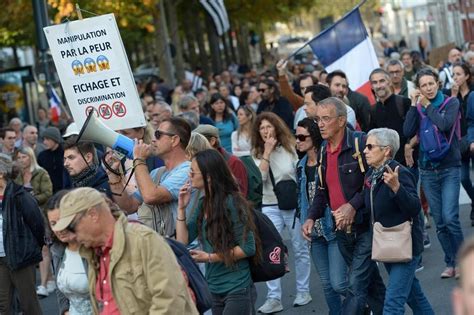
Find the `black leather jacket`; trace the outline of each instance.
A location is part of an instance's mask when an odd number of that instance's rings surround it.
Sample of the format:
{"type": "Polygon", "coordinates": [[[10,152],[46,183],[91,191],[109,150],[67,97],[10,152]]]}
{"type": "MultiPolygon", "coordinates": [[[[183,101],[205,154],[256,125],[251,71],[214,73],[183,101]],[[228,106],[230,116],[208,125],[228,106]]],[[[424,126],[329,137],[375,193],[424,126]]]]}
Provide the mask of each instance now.
{"type": "Polygon", "coordinates": [[[5,190],[2,206],[3,226],[3,235],[5,251],[8,265],[11,270],[17,270],[42,261],[42,256],[41,249],[44,244],[44,237],[45,231],[44,222],[44,218],[38,205],[34,197],[21,186],[9,181],[5,190]]]}

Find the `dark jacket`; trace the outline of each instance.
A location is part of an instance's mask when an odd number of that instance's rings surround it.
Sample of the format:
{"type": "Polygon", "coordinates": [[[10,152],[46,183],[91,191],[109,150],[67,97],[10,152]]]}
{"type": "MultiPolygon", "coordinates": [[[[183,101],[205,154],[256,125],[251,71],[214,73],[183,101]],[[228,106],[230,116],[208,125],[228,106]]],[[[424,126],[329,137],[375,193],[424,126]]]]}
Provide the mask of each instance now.
{"type": "MultiPolygon", "coordinates": [[[[104,170],[103,170],[101,166],[100,166],[98,167],[97,168],[97,172],[93,181],[88,185],[86,186],[96,189],[101,192],[106,193],[106,195],[110,198],[112,198],[112,195],[109,183],[108,182],[108,177],[104,170]]],[[[73,188],[80,187],[82,186],[76,186],[73,182],[73,188]]]]}
{"type": "Polygon", "coordinates": [[[55,151],[47,150],[40,153],[38,157],[38,164],[45,169],[48,173],[52,182],[53,186],[53,194],[60,190],[63,189],[64,185],[63,180],[63,176],[66,171],[63,165],[64,157],[64,150],[60,145],[55,151]]]}
{"type": "Polygon", "coordinates": [[[17,270],[31,265],[36,264],[42,260],[42,255],[41,250],[44,243],[44,236],[45,232],[44,219],[40,209],[34,197],[21,186],[10,181],[5,190],[2,206],[3,226],[3,235],[5,251],[8,265],[11,270],[17,270]]]}
{"type": "Polygon", "coordinates": [[[372,192],[373,204],[371,203],[370,192],[371,190],[370,179],[373,169],[369,170],[366,176],[364,188],[364,193],[365,203],[367,211],[370,215],[372,205],[374,216],[374,222],[379,222],[385,227],[393,227],[407,221],[412,220],[412,232],[413,256],[421,255],[423,249],[422,222],[419,215],[421,204],[418,196],[416,182],[412,173],[406,168],[396,161],[393,161],[388,164],[394,170],[399,165],[399,177],[400,187],[396,194],[381,180],[377,181],[372,192]]]}
{"type": "Polygon", "coordinates": [[[349,90],[347,96],[349,100],[351,108],[355,111],[356,117],[362,131],[366,132],[369,130],[370,118],[370,103],[367,97],[360,93],[350,90],[349,90]]]}
{"type": "MultiPolygon", "coordinates": [[[[404,136],[403,128],[406,115],[410,108],[411,100],[400,95],[393,94],[387,98],[383,104],[380,100],[372,107],[371,114],[371,129],[378,128],[389,128],[397,131],[400,137],[400,148],[395,157],[396,160],[406,166],[406,163],[404,153],[404,147],[408,140],[408,138],[404,136]]],[[[414,154],[414,159],[416,159],[418,155],[418,146],[416,146],[414,154]]]]}
{"type": "MultiPolygon", "coordinates": [[[[62,262],[64,258],[65,249],[66,249],[65,245],[59,242],[54,242],[50,249],[52,260],[53,275],[57,276],[62,262]]],[[[69,310],[69,301],[67,297],[56,287],[55,291],[59,309],[59,314],[63,314],[69,310]]],[[[88,273],[88,266],[86,258],[81,258],[84,266],[85,270],[86,277],[88,273]]]]}
{"type": "MultiPolygon", "coordinates": [[[[338,156],[339,177],[345,198],[356,211],[354,222],[357,231],[362,232],[368,230],[370,216],[365,211],[363,194],[364,178],[365,174],[361,170],[358,158],[354,156],[356,151],[355,146],[356,136],[356,132],[346,128],[346,129],[340,154],[338,156]]],[[[323,217],[325,213],[325,209],[329,204],[328,188],[326,182],[326,167],[327,163],[326,154],[326,142],[323,142],[320,150],[323,152],[322,157],[321,170],[322,178],[319,176],[318,187],[311,207],[309,210],[308,218],[315,220],[323,217]]],[[[358,132],[359,145],[359,149],[362,159],[364,170],[369,170],[362,150],[365,148],[366,137],[364,133],[358,132]]],[[[321,155],[321,151],[318,154],[318,164],[321,155]]]]}
{"type": "MultiPolygon", "coordinates": [[[[457,117],[458,117],[459,109],[460,105],[458,99],[453,97],[446,105],[442,111],[438,114],[438,109],[431,105],[426,108],[426,114],[442,133],[443,131],[448,140],[449,139],[450,133],[457,117]]],[[[459,141],[456,136],[453,136],[449,151],[445,158],[438,163],[433,164],[429,161],[426,163],[421,160],[424,153],[420,149],[419,158],[419,167],[422,169],[443,169],[451,167],[456,167],[461,165],[461,158],[459,141]]],[[[420,122],[420,116],[416,107],[412,105],[407,114],[404,124],[403,129],[405,137],[410,138],[414,136],[419,132],[420,122]]],[[[448,96],[444,95],[445,99],[448,96]]]]}
{"type": "Polygon", "coordinates": [[[204,124],[213,125],[213,126],[215,125],[214,121],[210,118],[205,116],[206,115],[200,115],[199,118],[199,124],[204,124]]]}
{"type": "Polygon", "coordinates": [[[271,111],[277,115],[286,123],[290,130],[293,130],[293,119],[294,119],[292,107],[287,99],[283,97],[279,97],[277,100],[272,103],[266,100],[262,100],[259,104],[257,110],[257,114],[266,111],[271,111]]]}

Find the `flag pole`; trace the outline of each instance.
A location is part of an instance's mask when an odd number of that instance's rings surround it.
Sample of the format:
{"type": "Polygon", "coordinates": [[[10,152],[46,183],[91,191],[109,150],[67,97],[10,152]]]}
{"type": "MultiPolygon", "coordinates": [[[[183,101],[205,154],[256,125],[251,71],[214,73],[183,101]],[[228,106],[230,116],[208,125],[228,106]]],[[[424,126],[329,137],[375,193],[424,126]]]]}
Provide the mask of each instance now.
{"type": "MultiPolygon", "coordinates": [[[[326,30],[321,31],[319,34],[307,41],[300,47],[291,53],[288,57],[284,58],[284,61],[287,61],[297,54],[312,41],[323,32],[326,30]]],[[[361,1],[341,18],[336,22],[336,23],[341,20],[342,20],[349,14],[355,10],[360,8],[363,4],[364,5],[367,0],[361,0],[361,1]]]]}

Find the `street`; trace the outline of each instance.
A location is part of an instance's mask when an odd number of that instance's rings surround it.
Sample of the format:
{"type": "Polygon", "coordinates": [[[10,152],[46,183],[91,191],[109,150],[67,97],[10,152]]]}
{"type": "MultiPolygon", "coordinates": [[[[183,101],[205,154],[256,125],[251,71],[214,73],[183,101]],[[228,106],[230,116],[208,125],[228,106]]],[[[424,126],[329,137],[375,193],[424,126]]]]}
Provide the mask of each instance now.
{"type": "MultiPolygon", "coordinates": [[[[456,279],[441,279],[439,275],[444,269],[443,257],[439,242],[436,237],[435,229],[432,221],[432,227],[428,230],[431,240],[431,248],[424,251],[423,259],[424,270],[416,274],[427,297],[435,310],[436,314],[451,314],[450,294],[452,289],[456,283],[456,279]]],[[[285,311],[278,313],[283,315],[322,314],[327,314],[327,308],[317,273],[312,264],[311,277],[311,293],[313,300],[310,304],[295,309],[292,305],[294,298],[295,279],[294,272],[291,272],[283,277],[282,292],[283,290],[282,301],[285,311]]],[[[470,226],[469,214],[470,206],[466,204],[461,205],[460,216],[462,227],[466,237],[473,235],[474,228],[470,226]]],[[[54,294],[48,297],[40,300],[44,314],[58,314],[56,298],[54,294]]],[[[257,286],[258,296],[256,308],[260,307],[264,302],[266,294],[266,287],[264,283],[260,283],[255,286],[257,286]]],[[[385,269],[380,267],[382,275],[386,280],[386,274],[385,269]]],[[[290,258],[290,267],[292,271],[294,270],[294,265],[292,259],[290,258]]],[[[292,253],[291,246],[288,242],[290,253],[291,258],[292,253]]],[[[407,307],[407,315],[412,313],[407,307]]]]}

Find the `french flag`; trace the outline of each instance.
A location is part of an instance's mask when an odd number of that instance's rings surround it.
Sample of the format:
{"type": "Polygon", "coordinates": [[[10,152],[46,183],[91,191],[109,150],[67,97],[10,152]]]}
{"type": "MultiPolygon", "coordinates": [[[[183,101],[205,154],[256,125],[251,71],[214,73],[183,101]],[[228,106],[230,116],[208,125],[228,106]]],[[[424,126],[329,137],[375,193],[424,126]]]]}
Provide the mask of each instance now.
{"type": "Polygon", "coordinates": [[[54,122],[59,122],[59,118],[61,113],[61,109],[60,107],[61,101],[57,93],[53,87],[49,86],[49,100],[51,116],[51,120],[54,122]]]}
{"type": "Polygon", "coordinates": [[[319,34],[308,43],[312,50],[326,70],[329,73],[335,70],[342,70],[347,76],[350,88],[359,92],[368,97],[372,104],[376,102],[370,88],[369,76],[371,71],[379,67],[378,60],[371,40],[364,25],[359,11],[359,7],[356,7],[333,25],[319,34]]]}

